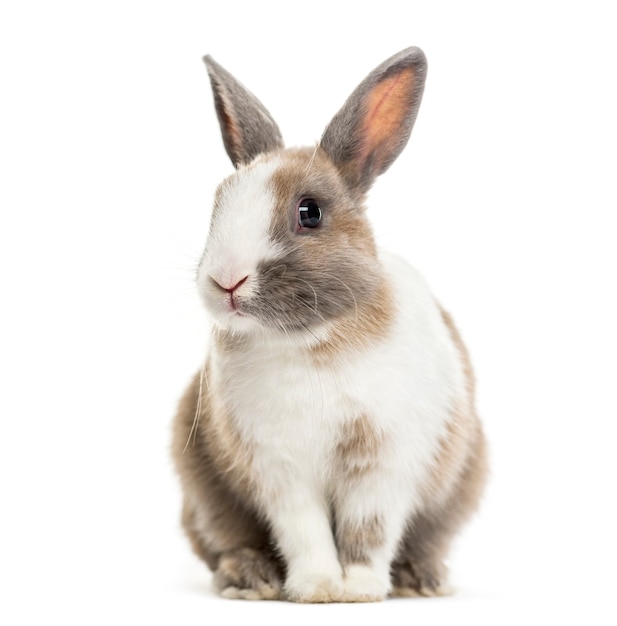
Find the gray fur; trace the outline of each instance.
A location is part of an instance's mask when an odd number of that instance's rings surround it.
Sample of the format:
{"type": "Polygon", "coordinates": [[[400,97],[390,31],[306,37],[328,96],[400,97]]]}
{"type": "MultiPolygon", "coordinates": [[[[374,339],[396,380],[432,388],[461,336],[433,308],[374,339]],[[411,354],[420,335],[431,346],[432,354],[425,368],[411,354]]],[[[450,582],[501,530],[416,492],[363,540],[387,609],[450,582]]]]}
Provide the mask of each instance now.
{"type": "Polygon", "coordinates": [[[232,162],[236,168],[251,161],[260,154],[283,148],[282,136],[277,124],[262,103],[245,87],[208,54],[204,59],[211,81],[216,110],[226,150],[232,162]]]}

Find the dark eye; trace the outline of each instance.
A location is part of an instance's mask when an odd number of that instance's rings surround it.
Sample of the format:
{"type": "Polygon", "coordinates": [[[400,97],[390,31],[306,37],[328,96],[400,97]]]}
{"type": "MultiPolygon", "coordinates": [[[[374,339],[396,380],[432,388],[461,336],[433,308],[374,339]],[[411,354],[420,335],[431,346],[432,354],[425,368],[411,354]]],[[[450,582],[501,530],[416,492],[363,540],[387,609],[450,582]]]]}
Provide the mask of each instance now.
{"type": "Polygon", "coordinates": [[[316,228],[321,220],[322,215],[320,207],[314,199],[308,198],[302,198],[298,205],[298,222],[301,227],[306,228],[316,228]]]}

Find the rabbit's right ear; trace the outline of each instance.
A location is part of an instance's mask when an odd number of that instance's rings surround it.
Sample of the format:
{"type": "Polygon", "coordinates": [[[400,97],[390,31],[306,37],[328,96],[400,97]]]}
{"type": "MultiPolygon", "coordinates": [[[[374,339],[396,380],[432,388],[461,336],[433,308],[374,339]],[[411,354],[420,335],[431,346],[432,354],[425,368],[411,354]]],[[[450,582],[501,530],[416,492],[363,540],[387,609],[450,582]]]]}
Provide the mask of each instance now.
{"type": "Polygon", "coordinates": [[[208,55],[204,59],[209,75],[213,91],[215,106],[221,129],[224,145],[233,164],[237,169],[240,165],[247,164],[260,154],[283,148],[282,136],[277,124],[261,102],[226,70],[208,55]]]}

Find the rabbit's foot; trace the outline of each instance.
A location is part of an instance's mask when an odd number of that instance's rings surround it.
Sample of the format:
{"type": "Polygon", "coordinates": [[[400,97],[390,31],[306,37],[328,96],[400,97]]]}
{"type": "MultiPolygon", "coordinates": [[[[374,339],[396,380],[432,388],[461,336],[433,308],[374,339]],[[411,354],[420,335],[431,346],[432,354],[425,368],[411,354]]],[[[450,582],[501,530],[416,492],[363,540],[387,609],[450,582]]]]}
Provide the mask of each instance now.
{"type": "Polygon", "coordinates": [[[416,562],[407,561],[397,563],[393,566],[392,573],[392,578],[393,588],[390,595],[394,597],[430,597],[451,595],[454,591],[445,581],[445,572],[442,566],[431,564],[420,564],[416,562]]]}
{"type": "Polygon", "coordinates": [[[388,592],[388,580],[384,580],[375,572],[369,567],[365,565],[356,564],[347,567],[344,580],[344,592],[341,598],[341,602],[376,602],[384,600],[388,592]]]}
{"type": "Polygon", "coordinates": [[[255,600],[276,600],[281,598],[282,580],[280,565],[270,554],[251,548],[246,548],[222,554],[214,576],[214,583],[220,594],[225,598],[255,600]]]}
{"type": "Polygon", "coordinates": [[[293,575],[288,578],[285,585],[285,592],[288,599],[294,602],[305,603],[327,603],[339,601],[343,593],[343,581],[339,572],[333,573],[293,575]]]}

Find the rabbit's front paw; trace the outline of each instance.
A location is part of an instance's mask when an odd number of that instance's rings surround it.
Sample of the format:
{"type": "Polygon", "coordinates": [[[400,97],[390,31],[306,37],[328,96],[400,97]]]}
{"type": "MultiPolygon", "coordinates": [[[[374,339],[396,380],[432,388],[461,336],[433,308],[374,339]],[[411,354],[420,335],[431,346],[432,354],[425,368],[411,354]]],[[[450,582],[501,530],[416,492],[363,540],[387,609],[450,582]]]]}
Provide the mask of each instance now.
{"type": "Polygon", "coordinates": [[[389,580],[384,580],[375,572],[370,568],[364,565],[359,565],[350,565],[346,570],[344,581],[344,591],[340,601],[347,602],[376,602],[384,600],[388,593],[389,589],[389,580]]]}
{"type": "Polygon", "coordinates": [[[290,575],[285,584],[285,593],[288,599],[294,602],[305,603],[326,603],[339,601],[343,593],[343,583],[342,576],[338,573],[313,573],[309,574],[290,575]]]}

